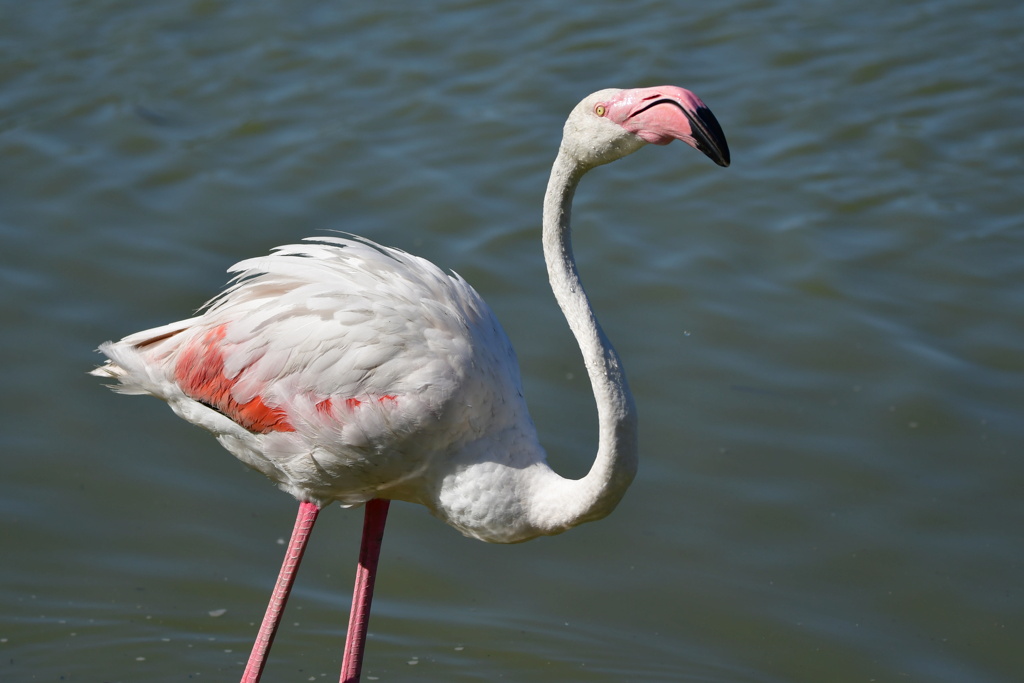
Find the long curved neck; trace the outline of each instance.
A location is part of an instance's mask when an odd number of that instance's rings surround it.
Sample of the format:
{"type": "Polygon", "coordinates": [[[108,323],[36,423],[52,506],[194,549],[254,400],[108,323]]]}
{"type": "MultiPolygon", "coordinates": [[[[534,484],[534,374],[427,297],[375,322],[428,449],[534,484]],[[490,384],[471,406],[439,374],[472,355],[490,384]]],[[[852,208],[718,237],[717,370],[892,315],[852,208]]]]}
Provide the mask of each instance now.
{"type": "Polygon", "coordinates": [[[584,478],[576,481],[566,480],[558,488],[566,527],[603,517],[613,510],[634,478],[637,467],[637,422],[636,409],[620,359],[598,323],[581,282],[572,251],[570,221],[572,200],[579,180],[588,171],[561,148],[552,169],[543,205],[543,248],[551,286],[557,301],[580,347],[595,397],[599,423],[599,442],[597,455],[590,471],[584,478]]]}

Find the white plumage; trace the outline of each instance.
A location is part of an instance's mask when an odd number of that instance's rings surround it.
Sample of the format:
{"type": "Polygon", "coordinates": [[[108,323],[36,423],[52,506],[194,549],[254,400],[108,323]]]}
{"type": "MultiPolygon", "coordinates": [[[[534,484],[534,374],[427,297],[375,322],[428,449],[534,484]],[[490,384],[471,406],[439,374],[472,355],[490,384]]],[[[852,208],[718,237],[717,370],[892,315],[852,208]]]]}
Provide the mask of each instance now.
{"type": "MultiPolygon", "coordinates": [[[[271,255],[242,261],[229,270],[237,275],[233,284],[205,307],[203,315],[100,346],[112,361],[97,371],[120,380],[123,393],[148,393],[167,401],[177,414],[213,432],[227,449],[298,498],[322,505],[335,500],[350,506],[378,496],[421,503],[466,533],[490,541],[521,540],[475,527],[472,514],[468,519],[451,518],[440,504],[441,462],[454,462],[464,449],[492,450],[488,440],[509,449],[503,465],[521,470],[544,462],[546,456],[534,439],[525,438],[531,431],[513,348],[490,308],[463,278],[445,273],[425,259],[363,240],[325,237],[275,249],[271,255]],[[213,333],[222,358],[220,386],[235,403],[212,401],[182,383],[182,358],[213,333]],[[225,406],[247,404],[255,399],[285,414],[292,430],[253,431],[238,425],[239,412],[225,406]]],[[[199,360],[211,364],[208,353],[199,360]]]]}

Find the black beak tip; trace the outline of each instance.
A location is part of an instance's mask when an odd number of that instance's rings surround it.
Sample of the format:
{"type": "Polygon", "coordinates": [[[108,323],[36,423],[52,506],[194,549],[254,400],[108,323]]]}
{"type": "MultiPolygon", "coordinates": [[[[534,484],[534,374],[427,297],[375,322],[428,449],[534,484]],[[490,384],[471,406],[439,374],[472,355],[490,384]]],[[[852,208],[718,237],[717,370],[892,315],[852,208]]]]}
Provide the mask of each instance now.
{"type": "Polygon", "coordinates": [[[722,167],[728,167],[731,162],[730,153],[728,147],[723,137],[722,141],[723,145],[718,151],[717,149],[718,154],[710,154],[706,153],[715,163],[722,167]]]}
{"type": "Polygon", "coordinates": [[[698,149],[720,166],[728,167],[731,162],[729,147],[719,122],[709,108],[701,107],[696,111],[696,116],[690,119],[696,124],[692,126],[698,149]]]}

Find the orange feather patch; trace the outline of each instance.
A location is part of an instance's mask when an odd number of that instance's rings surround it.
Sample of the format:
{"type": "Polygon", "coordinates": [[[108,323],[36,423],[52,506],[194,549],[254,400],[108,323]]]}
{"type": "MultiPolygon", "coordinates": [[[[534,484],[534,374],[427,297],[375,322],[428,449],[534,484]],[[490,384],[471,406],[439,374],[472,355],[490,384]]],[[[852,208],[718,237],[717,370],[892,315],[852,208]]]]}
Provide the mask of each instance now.
{"type": "Polygon", "coordinates": [[[219,344],[225,338],[225,325],[221,325],[207,332],[201,340],[195,341],[183,350],[175,366],[175,378],[186,395],[217,410],[248,430],[255,433],[267,433],[273,431],[290,432],[295,430],[288,420],[284,410],[267,406],[259,395],[245,403],[240,403],[232,397],[232,390],[237,381],[224,375],[224,354],[219,344]]]}

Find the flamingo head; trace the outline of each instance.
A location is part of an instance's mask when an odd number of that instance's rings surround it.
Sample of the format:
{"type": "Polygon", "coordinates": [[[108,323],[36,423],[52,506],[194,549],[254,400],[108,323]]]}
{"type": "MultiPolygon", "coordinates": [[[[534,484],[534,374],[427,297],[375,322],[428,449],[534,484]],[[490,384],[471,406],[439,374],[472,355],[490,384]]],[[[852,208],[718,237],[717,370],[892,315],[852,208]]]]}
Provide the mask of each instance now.
{"type": "Polygon", "coordinates": [[[590,167],[610,162],[632,153],[646,144],[666,145],[675,140],[680,140],[703,153],[722,167],[730,164],[729,148],[720,125],[711,110],[691,91],[674,85],[633,89],[607,89],[591,94],[576,106],[566,122],[562,147],[585,166],[590,167]]]}

